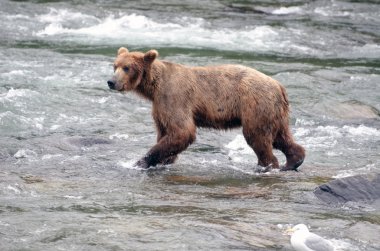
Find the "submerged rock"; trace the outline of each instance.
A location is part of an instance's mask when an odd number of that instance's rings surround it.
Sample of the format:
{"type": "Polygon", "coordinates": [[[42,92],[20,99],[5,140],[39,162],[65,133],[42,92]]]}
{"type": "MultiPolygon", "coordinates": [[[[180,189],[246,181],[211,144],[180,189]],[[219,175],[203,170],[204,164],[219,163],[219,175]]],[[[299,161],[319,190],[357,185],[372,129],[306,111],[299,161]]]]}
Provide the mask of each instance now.
{"type": "Polygon", "coordinates": [[[378,241],[379,237],[378,238],[380,231],[380,225],[366,221],[361,221],[355,223],[344,229],[344,235],[353,240],[366,244],[366,249],[364,250],[379,250],[380,246],[378,241]],[[374,249],[370,249],[371,246],[374,249]]]}
{"type": "Polygon", "coordinates": [[[371,175],[360,175],[337,179],[321,185],[315,189],[314,193],[320,200],[329,204],[338,205],[343,204],[347,202],[362,202],[370,204],[380,199],[380,174],[373,174],[371,175]]]}
{"type": "Polygon", "coordinates": [[[112,142],[111,140],[101,138],[83,137],[74,137],[67,140],[72,144],[78,146],[90,147],[94,145],[109,144],[113,143],[112,142]]]}
{"type": "Polygon", "coordinates": [[[351,100],[344,102],[340,103],[333,106],[329,106],[328,109],[329,112],[332,113],[339,118],[346,119],[372,119],[380,117],[380,113],[376,108],[356,100],[351,100]]]}

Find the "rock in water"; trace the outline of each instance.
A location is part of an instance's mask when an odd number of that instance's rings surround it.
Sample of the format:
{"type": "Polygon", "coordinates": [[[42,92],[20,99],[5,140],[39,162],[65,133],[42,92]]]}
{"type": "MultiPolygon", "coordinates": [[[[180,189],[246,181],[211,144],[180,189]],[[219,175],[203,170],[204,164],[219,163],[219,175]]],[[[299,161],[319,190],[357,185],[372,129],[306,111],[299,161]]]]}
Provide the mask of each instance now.
{"type": "Polygon", "coordinates": [[[110,140],[101,138],[83,137],[74,137],[67,140],[74,145],[79,146],[90,147],[96,145],[106,144],[110,144],[113,142],[110,140]]]}
{"type": "Polygon", "coordinates": [[[340,179],[337,179],[321,185],[315,189],[314,194],[321,200],[329,204],[338,205],[343,204],[347,202],[364,202],[369,204],[375,201],[380,199],[380,174],[372,174],[368,175],[361,175],[348,177],[340,179]]]}

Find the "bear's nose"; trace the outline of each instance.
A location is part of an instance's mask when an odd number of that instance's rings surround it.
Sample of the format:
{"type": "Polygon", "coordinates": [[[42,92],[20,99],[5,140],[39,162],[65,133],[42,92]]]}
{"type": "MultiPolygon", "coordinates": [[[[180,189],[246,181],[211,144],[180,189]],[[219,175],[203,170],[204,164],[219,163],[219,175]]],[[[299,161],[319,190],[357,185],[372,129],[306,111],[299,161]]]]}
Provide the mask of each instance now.
{"type": "Polygon", "coordinates": [[[113,80],[108,80],[107,83],[109,87],[109,88],[114,90],[115,88],[115,82],[111,81],[113,80]]]}

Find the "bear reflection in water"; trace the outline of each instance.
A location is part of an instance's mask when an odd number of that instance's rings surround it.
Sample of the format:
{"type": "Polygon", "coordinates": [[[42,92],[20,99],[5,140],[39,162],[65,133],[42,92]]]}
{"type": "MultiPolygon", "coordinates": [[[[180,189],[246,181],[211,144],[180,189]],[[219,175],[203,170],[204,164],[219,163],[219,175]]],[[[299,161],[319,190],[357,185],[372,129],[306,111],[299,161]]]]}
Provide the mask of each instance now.
{"type": "Polygon", "coordinates": [[[277,158],[272,153],[273,148],[278,149],[286,155],[286,163],[280,170],[296,170],[302,163],[305,157],[305,149],[294,141],[289,128],[289,103],[285,89],[279,82],[264,74],[251,68],[239,65],[227,65],[200,67],[191,67],[159,60],[157,50],[151,50],[145,53],[139,52],[129,52],[124,46],[118,50],[117,57],[114,63],[114,76],[107,82],[110,88],[119,91],[132,91],[149,100],[153,103],[152,112],[157,131],[157,144],[153,146],[147,154],[136,163],[139,167],[146,168],[160,164],[172,164],[176,159],[178,154],[187,148],[196,139],[196,127],[205,127],[219,129],[228,129],[242,126],[244,136],[248,144],[256,153],[258,160],[258,165],[268,170],[272,168],[280,168],[277,158]]]}

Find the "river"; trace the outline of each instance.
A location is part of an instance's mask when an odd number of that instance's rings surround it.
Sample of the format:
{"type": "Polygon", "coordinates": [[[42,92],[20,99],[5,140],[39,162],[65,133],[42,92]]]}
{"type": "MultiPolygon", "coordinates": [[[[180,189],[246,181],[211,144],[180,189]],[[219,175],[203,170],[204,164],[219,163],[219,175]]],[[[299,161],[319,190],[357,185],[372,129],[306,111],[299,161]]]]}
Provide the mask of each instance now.
{"type": "MultiPolygon", "coordinates": [[[[337,178],[380,172],[380,4],[374,0],[361,1],[347,0],[296,1],[274,0],[263,1],[189,0],[121,1],[117,0],[49,1],[12,1],[0,0],[0,250],[292,250],[288,236],[283,234],[287,227],[300,223],[306,223],[312,231],[329,239],[341,250],[379,251],[380,208],[372,205],[354,203],[338,207],[324,204],[314,196],[313,191],[319,185],[337,178]],[[264,174],[255,173],[256,156],[246,144],[240,129],[225,131],[198,129],[196,142],[183,152],[175,164],[147,172],[134,167],[133,163],[146,153],[157,139],[151,115],[151,104],[131,93],[120,93],[109,90],[106,82],[113,74],[112,63],[120,46],[139,51],[158,50],[161,59],[191,65],[241,64],[255,68],[280,81],[287,89],[291,106],[291,126],[295,139],[307,150],[307,157],[298,172],[271,172],[264,174]]],[[[286,161],[280,152],[275,152],[281,163],[286,161]]]]}

